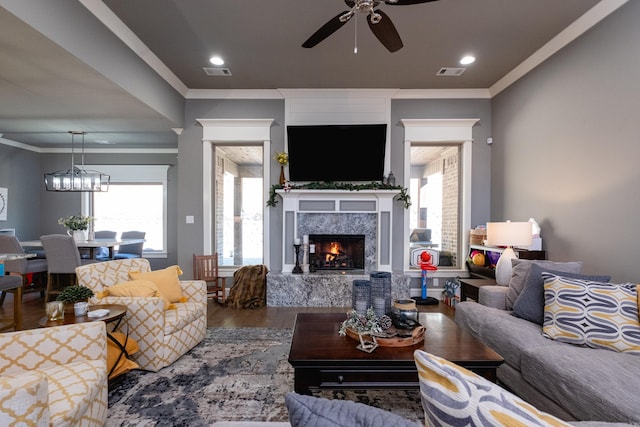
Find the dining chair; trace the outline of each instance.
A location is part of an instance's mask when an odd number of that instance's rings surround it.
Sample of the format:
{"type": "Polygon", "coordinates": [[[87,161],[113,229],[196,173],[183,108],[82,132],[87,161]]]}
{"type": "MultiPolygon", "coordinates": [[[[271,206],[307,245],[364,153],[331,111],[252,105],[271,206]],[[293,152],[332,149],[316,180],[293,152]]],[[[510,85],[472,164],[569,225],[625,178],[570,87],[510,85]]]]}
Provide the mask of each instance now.
{"type": "MultiPolygon", "coordinates": [[[[47,259],[34,258],[30,259],[25,258],[5,261],[5,272],[21,277],[23,289],[31,284],[29,278],[31,274],[46,273],[48,269],[47,259]]],[[[14,235],[0,235],[0,253],[26,253],[18,240],[14,235]]],[[[6,291],[2,290],[0,293],[0,307],[3,303],[6,296],[6,291]]],[[[41,295],[44,296],[44,289],[41,289],[41,295]]],[[[24,295],[25,288],[21,294],[24,295]]],[[[33,289],[38,289],[34,287],[33,289]]]]}
{"type": "MultiPolygon", "coordinates": [[[[95,239],[108,239],[115,240],[117,232],[108,230],[102,230],[98,231],[95,231],[94,235],[95,239]]],[[[109,254],[109,247],[100,247],[95,249],[95,259],[102,261],[110,259],[109,254]]]]}
{"type": "MultiPolygon", "coordinates": [[[[114,259],[122,259],[141,258],[142,256],[144,242],[139,243],[123,245],[120,245],[117,251],[114,256],[114,259]]],[[[121,238],[122,240],[131,239],[144,239],[146,234],[145,232],[139,231],[126,231],[122,233],[121,238]]]]}
{"type": "Polygon", "coordinates": [[[22,329],[22,301],[21,303],[22,295],[22,281],[19,276],[9,275],[0,276],[0,289],[4,298],[5,291],[13,293],[13,318],[11,323],[0,327],[0,331],[4,331],[12,328],[17,331],[22,329]]]}
{"type": "Polygon", "coordinates": [[[88,259],[81,259],[80,254],[73,237],[65,234],[54,234],[50,235],[44,235],[40,237],[45,253],[47,259],[48,269],[47,283],[45,293],[45,302],[48,302],[50,296],[59,294],[64,287],[77,284],[77,280],[75,270],[76,267],[97,262],[96,260],[88,259]],[[67,279],[62,281],[63,286],[61,286],[60,279],[65,278],[67,279]]]}
{"type": "Polygon", "coordinates": [[[216,299],[223,304],[226,298],[226,278],[219,276],[218,261],[218,254],[215,253],[211,255],[199,255],[193,254],[193,265],[194,279],[205,281],[207,284],[207,297],[216,299]]]}

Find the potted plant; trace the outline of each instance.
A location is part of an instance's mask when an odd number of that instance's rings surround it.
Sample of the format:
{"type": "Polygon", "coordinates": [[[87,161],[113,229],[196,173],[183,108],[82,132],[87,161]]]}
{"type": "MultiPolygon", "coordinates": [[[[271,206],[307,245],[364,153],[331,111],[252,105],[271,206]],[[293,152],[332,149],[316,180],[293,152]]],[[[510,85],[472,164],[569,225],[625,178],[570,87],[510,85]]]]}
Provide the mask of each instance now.
{"type": "Polygon", "coordinates": [[[94,218],[90,216],[84,216],[80,214],[57,219],[58,223],[62,225],[68,229],[68,234],[73,236],[75,241],[82,241],[87,239],[86,231],[89,227],[94,218]]]}
{"type": "Polygon", "coordinates": [[[85,286],[79,285],[74,285],[64,288],[60,293],[57,298],[58,301],[62,301],[64,304],[64,309],[65,313],[74,313],[74,304],[77,302],[88,302],[89,298],[94,296],[93,290],[85,286]]]}

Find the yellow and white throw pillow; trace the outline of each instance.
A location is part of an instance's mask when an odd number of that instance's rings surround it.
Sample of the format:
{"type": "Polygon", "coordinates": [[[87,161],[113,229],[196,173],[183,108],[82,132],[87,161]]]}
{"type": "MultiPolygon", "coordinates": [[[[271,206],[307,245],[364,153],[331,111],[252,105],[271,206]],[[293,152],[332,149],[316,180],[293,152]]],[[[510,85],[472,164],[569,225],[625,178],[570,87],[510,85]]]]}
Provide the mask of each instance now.
{"type": "Polygon", "coordinates": [[[426,418],[425,426],[465,426],[469,425],[486,426],[522,426],[569,427],[570,425],[551,415],[538,410],[518,397],[474,373],[451,362],[421,350],[415,350],[414,357],[419,376],[421,399],[426,418]]]}
{"type": "Polygon", "coordinates": [[[548,338],[571,344],[612,350],[640,355],[640,322],[638,312],[638,296],[636,284],[616,284],[579,280],[543,272],[545,299],[543,335],[548,338]]]}

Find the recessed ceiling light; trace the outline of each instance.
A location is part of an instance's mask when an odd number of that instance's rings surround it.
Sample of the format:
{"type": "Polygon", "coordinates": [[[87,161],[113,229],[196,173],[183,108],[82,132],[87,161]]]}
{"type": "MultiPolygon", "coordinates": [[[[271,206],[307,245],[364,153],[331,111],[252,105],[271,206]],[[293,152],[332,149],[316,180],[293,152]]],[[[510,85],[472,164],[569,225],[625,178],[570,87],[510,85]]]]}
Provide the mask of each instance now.
{"type": "Polygon", "coordinates": [[[220,57],[218,56],[214,56],[210,58],[210,62],[214,65],[222,65],[224,64],[224,60],[220,57]]]}
{"type": "Polygon", "coordinates": [[[475,57],[470,55],[467,55],[461,58],[463,59],[460,60],[460,64],[464,65],[468,65],[474,63],[476,58],[475,57]]]}

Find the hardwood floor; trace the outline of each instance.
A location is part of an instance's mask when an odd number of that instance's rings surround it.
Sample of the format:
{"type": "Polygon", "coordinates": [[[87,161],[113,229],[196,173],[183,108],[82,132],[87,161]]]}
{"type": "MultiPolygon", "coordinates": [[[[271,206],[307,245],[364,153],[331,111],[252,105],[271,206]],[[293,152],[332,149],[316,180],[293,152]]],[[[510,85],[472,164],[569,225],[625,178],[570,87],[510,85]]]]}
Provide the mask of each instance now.
{"type": "MultiPolygon", "coordinates": [[[[231,328],[254,327],[283,328],[292,328],[297,312],[335,312],[346,313],[350,308],[326,307],[268,307],[257,309],[235,309],[224,306],[210,298],[208,302],[207,323],[209,327],[226,327],[231,328]]],[[[45,315],[44,300],[38,292],[24,294],[22,307],[23,321],[23,329],[30,329],[37,328],[39,320],[45,315]]],[[[12,294],[8,294],[3,304],[0,308],[0,322],[4,323],[10,321],[13,315],[13,305],[12,294]]]]}
{"type": "MultiPolygon", "coordinates": [[[[310,313],[327,312],[347,313],[351,308],[345,307],[267,307],[256,309],[237,309],[229,308],[211,299],[208,300],[207,323],[208,327],[221,327],[232,328],[255,327],[280,328],[292,328],[297,313],[306,312],[310,313]]],[[[39,320],[45,316],[44,299],[38,292],[24,294],[22,307],[23,321],[23,329],[33,329],[38,327],[39,320]]],[[[13,313],[13,295],[8,293],[0,310],[0,325],[12,320],[13,313]]],[[[430,311],[427,307],[419,306],[418,311],[430,311]]],[[[453,310],[444,311],[446,315],[452,316],[453,310]]]]}

